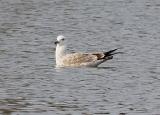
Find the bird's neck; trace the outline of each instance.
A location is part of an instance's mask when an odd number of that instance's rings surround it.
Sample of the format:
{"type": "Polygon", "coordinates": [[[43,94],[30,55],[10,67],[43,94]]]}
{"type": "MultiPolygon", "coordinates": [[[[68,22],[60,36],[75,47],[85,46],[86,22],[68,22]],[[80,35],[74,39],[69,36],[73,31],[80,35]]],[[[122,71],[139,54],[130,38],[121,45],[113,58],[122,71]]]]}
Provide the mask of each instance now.
{"type": "Polygon", "coordinates": [[[56,48],[56,62],[57,64],[59,60],[60,62],[60,60],[65,54],[65,46],[61,46],[57,45],[56,48]]]}

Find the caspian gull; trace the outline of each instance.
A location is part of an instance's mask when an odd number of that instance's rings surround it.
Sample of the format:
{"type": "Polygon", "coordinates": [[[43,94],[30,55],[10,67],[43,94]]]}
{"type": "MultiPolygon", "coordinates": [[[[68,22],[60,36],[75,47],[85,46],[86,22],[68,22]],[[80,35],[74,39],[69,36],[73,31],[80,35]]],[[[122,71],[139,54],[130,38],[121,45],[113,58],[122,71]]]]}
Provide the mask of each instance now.
{"type": "Polygon", "coordinates": [[[117,53],[115,51],[118,49],[111,50],[106,52],[102,52],[86,53],[76,53],[66,54],[65,51],[65,43],[66,41],[64,36],[63,35],[59,35],[57,38],[57,41],[55,42],[56,46],[56,50],[55,54],[56,58],[56,66],[59,67],[64,67],[68,66],[75,67],[86,66],[91,67],[95,67],[104,62],[113,58],[113,55],[117,53]]]}

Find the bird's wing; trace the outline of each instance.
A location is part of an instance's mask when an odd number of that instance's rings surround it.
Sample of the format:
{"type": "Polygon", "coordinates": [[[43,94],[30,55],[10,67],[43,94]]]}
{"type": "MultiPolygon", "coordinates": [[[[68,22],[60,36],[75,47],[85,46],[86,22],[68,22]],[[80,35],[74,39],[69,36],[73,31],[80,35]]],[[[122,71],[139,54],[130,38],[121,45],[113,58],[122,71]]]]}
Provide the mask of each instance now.
{"type": "Polygon", "coordinates": [[[68,65],[75,64],[79,64],[84,63],[93,62],[97,60],[101,59],[105,56],[104,55],[103,53],[87,53],[89,54],[85,53],[87,54],[79,53],[74,53],[72,54],[68,54],[64,56],[62,62],[63,60],[63,64],[68,65]]]}

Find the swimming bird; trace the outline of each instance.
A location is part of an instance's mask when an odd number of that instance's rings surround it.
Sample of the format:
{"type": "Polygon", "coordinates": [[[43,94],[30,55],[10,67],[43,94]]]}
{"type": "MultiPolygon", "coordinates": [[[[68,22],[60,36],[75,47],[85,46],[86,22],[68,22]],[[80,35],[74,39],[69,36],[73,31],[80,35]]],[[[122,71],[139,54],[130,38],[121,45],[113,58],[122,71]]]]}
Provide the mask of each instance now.
{"type": "Polygon", "coordinates": [[[117,54],[117,52],[114,52],[118,49],[114,49],[106,52],[101,52],[85,53],[73,53],[67,54],[65,51],[66,40],[64,36],[63,35],[59,35],[58,37],[57,35],[57,41],[55,42],[56,46],[55,56],[56,60],[56,66],[59,67],[79,67],[83,66],[90,67],[95,67],[108,60],[112,59],[114,54],[117,54]]]}

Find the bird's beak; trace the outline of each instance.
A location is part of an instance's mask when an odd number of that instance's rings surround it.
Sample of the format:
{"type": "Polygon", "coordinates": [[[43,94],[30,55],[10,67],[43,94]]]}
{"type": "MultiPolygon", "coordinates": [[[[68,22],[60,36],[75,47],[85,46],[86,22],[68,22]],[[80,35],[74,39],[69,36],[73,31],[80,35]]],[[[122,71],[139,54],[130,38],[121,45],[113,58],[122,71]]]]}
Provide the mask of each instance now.
{"type": "Polygon", "coordinates": [[[59,42],[60,41],[55,41],[56,46],[59,42]]]}

